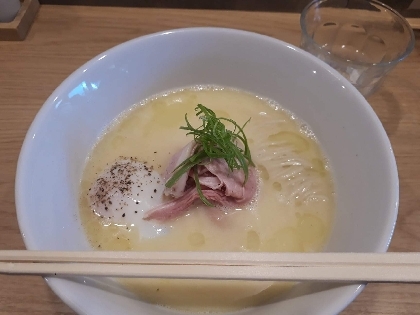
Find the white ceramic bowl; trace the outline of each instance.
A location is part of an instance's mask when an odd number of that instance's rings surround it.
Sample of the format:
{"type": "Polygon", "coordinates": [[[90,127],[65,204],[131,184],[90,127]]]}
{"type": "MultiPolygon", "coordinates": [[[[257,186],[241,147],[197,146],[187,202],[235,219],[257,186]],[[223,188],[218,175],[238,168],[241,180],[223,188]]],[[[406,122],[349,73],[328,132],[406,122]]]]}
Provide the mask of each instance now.
{"type": "MultiPolygon", "coordinates": [[[[215,84],[240,88],[275,100],[307,122],[313,129],[330,160],[336,185],[337,208],[334,229],[326,251],[386,252],[392,235],[398,209],[398,179],[396,165],[390,143],[379,120],[369,105],[353,86],[334,70],[311,55],[293,46],[269,37],[243,31],[213,28],[193,28],[170,31],[138,38],[118,46],[96,57],[77,70],[56,89],[45,103],[28,131],[19,159],[16,183],[16,201],[19,224],[27,248],[33,250],[89,250],[89,245],[78,220],[78,194],[79,182],[86,157],[103,129],[121,112],[133,104],[153,94],[179,87],[200,84],[215,84]]],[[[81,314],[171,314],[173,311],[136,300],[103,281],[82,278],[74,279],[47,278],[48,284],[68,305],[81,314]]],[[[252,309],[242,310],[241,314],[302,314],[321,315],[336,314],[349,304],[362,289],[363,285],[341,285],[300,284],[283,301],[252,309]]]]}

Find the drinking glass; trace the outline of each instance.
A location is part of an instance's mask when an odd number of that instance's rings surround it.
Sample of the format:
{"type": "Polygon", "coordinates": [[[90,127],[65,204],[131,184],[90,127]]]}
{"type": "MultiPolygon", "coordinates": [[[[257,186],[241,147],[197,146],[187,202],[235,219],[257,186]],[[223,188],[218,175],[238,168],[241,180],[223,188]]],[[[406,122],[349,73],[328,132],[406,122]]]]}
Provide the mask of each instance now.
{"type": "Polygon", "coordinates": [[[355,0],[315,0],[306,6],[301,15],[300,21],[302,33],[301,38],[301,47],[325,62],[337,70],[346,78],[366,97],[374,92],[379,87],[387,73],[393,69],[396,65],[410,54],[414,47],[415,38],[413,31],[407,21],[396,11],[379,1],[355,0]]]}

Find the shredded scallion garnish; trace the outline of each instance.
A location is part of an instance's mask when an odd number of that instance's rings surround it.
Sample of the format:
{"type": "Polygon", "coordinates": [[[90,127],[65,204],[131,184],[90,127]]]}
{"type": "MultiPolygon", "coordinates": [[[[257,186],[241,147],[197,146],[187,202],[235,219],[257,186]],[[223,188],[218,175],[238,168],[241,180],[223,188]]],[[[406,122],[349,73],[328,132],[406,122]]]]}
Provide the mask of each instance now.
{"type": "Polygon", "coordinates": [[[209,159],[224,158],[231,171],[238,169],[243,170],[245,177],[244,184],[246,183],[249,173],[249,166],[254,166],[251,155],[246,136],[243,130],[250,119],[241,127],[236,122],[231,119],[216,116],[215,112],[199,103],[195,109],[196,115],[202,120],[202,125],[195,129],[189,122],[186,113],[185,116],[186,126],[181,126],[180,129],[187,130],[187,135],[193,135],[197,145],[193,155],[180,163],[174,171],[172,176],[166,183],[166,187],[171,188],[183,174],[191,169],[194,171],[194,178],[200,198],[206,205],[212,205],[205,197],[202,192],[198,179],[197,166],[211,160],[209,159]],[[226,129],[224,122],[230,123],[233,127],[233,130],[226,129]]]}

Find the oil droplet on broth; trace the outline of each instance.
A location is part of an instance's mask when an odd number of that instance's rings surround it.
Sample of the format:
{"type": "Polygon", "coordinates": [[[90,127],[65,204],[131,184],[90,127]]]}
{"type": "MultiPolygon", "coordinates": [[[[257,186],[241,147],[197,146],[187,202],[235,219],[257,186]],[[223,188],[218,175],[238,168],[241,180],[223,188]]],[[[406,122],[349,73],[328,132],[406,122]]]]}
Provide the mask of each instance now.
{"type": "Polygon", "coordinates": [[[313,170],[317,172],[323,176],[324,174],[325,176],[325,167],[324,163],[321,159],[317,158],[313,158],[315,159],[312,159],[313,170]]]}
{"type": "Polygon", "coordinates": [[[265,166],[261,165],[258,165],[257,168],[260,172],[260,176],[264,181],[268,181],[269,179],[269,174],[265,166]]]}
{"type": "Polygon", "coordinates": [[[189,244],[194,247],[199,247],[205,244],[205,238],[203,234],[199,232],[194,232],[196,233],[191,233],[188,237],[189,244]]]}
{"type": "Polygon", "coordinates": [[[258,250],[260,246],[260,240],[259,236],[257,232],[253,230],[247,232],[246,248],[250,251],[258,251],[258,250]]]}
{"type": "Polygon", "coordinates": [[[216,110],[214,111],[217,117],[221,117],[230,119],[231,118],[230,116],[226,111],[222,110],[216,110]]]}
{"type": "Polygon", "coordinates": [[[282,185],[278,182],[274,182],[272,185],[275,190],[280,191],[282,190],[282,185]]]}
{"type": "Polygon", "coordinates": [[[279,230],[263,245],[263,250],[270,252],[303,252],[304,250],[302,242],[299,234],[296,228],[291,227],[287,227],[279,230]]]}
{"type": "MultiPolygon", "coordinates": [[[[277,148],[288,148],[311,165],[314,176],[319,176],[323,166],[324,157],[316,142],[301,133],[299,123],[272,101],[260,99],[246,92],[230,89],[216,89],[205,87],[201,89],[194,88],[171,92],[146,100],[117,119],[93,149],[85,168],[80,188],[80,215],[82,223],[92,247],[105,250],[186,251],[263,251],[268,252],[291,251],[319,251],[325,243],[330,232],[334,206],[331,178],[327,168],[321,180],[324,184],[320,186],[327,197],[325,202],[311,202],[309,197],[300,196],[304,202],[301,207],[275,196],[289,193],[291,189],[283,179],[278,178],[279,174],[292,172],[295,166],[286,165],[281,173],[271,159],[260,153],[261,145],[268,142],[277,148]],[[102,220],[93,214],[86,199],[87,190],[96,179],[99,173],[106,169],[112,161],[120,155],[136,157],[162,173],[171,156],[190,140],[179,127],[185,124],[185,112],[193,127],[202,124],[195,115],[194,107],[199,103],[211,108],[217,115],[231,119],[242,125],[251,117],[245,129],[246,135],[251,137],[249,142],[261,181],[260,196],[255,208],[238,211],[230,215],[217,214],[217,225],[204,206],[194,206],[187,216],[170,222],[171,232],[166,235],[146,239],[137,237],[141,232],[137,226],[126,228],[102,220]]],[[[231,311],[258,305],[272,301],[295,284],[279,282],[179,280],[172,279],[125,279],[120,282],[143,300],[181,310],[198,311],[231,311]]]]}
{"type": "Polygon", "coordinates": [[[305,151],[309,149],[309,142],[301,135],[294,132],[285,131],[281,131],[268,137],[268,140],[273,142],[292,146],[294,151],[298,153],[305,151]]]}

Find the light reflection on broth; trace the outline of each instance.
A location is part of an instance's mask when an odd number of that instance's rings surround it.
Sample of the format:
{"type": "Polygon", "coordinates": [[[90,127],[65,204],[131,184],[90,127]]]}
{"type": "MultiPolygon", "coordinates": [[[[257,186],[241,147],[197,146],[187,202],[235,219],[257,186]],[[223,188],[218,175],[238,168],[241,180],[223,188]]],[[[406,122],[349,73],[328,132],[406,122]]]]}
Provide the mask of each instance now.
{"type": "MultiPolygon", "coordinates": [[[[92,247],[107,250],[167,251],[251,251],[274,252],[309,252],[320,251],[327,241],[331,230],[334,208],[333,185],[328,165],[319,146],[308,128],[273,102],[259,98],[246,92],[224,88],[199,88],[195,87],[165,94],[146,101],[122,114],[104,134],[92,151],[86,165],[81,183],[80,198],[80,212],[82,223],[92,247]],[[165,231],[157,236],[149,233],[143,223],[139,226],[138,221],[120,221],[95,215],[88,198],[89,190],[100,174],[121,157],[133,157],[152,166],[155,172],[162,173],[173,154],[191,140],[179,127],[185,124],[184,117],[186,112],[192,125],[198,126],[199,122],[193,110],[199,103],[211,108],[219,116],[233,119],[241,125],[252,117],[245,129],[248,138],[253,160],[259,172],[260,186],[256,202],[249,206],[239,208],[226,214],[216,209],[211,210],[197,203],[183,216],[166,224],[165,231]]],[[[125,279],[120,282],[127,288],[146,301],[178,309],[197,311],[227,311],[267,303],[284,291],[291,287],[292,283],[272,282],[146,279],[125,279]]],[[[122,211],[135,211],[131,208],[122,211]]]]}

